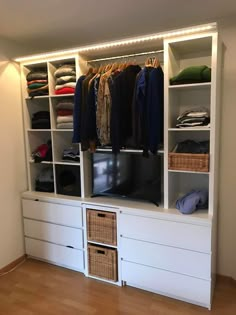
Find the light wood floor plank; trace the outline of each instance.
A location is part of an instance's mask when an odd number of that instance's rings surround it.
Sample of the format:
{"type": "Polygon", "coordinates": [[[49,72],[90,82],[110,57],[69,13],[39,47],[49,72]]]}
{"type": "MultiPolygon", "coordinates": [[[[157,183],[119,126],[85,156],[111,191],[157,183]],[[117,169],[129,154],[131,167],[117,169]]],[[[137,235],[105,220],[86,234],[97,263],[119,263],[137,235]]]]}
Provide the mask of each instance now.
{"type": "Polygon", "coordinates": [[[129,287],[119,287],[84,277],[83,274],[72,271],[34,260],[28,260],[14,271],[4,276],[0,277],[0,315],[109,315],[199,315],[203,314],[218,315],[236,315],[236,285],[221,278],[216,287],[212,310],[211,313],[206,309],[186,303],[144,291],[129,287]]]}

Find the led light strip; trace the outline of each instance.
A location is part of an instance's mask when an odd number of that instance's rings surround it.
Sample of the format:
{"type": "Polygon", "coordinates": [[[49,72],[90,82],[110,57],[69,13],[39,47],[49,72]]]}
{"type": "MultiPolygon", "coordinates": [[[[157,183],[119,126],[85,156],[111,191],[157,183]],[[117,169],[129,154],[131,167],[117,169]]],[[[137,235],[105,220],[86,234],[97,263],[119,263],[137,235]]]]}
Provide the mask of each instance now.
{"type": "Polygon", "coordinates": [[[138,53],[131,54],[125,55],[114,56],[112,57],[102,58],[90,60],[86,61],[89,63],[104,61],[119,59],[132,57],[139,56],[155,54],[163,53],[165,51],[163,50],[156,50],[158,51],[153,51],[138,53]]]}
{"type": "Polygon", "coordinates": [[[186,35],[203,32],[211,30],[216,29],[216,23],[211,23],[213,24],[209,24],[196,27],[180,29],[181,30],[160,33],[139,37],[130,38],[130,39],[114,41],[101,44],[90,45],[82,47],[80,47],[58,51],[45,53],[23,57],[15,58],[14,61],[19,62],[29,61],[37,59],[44,59],[52,57],[58,57],[64,55],[76,53],[92,51],[121,46],[130,45],[138,43],[150,41],[167,38],[175,36],[186,35]]]}

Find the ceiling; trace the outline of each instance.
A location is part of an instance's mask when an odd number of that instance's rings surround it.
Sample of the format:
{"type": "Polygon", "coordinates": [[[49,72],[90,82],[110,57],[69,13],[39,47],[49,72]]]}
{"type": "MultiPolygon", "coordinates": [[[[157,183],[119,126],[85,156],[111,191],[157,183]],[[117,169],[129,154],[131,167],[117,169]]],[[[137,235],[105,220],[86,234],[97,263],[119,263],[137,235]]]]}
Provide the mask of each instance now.
{"type": "Polygon", "coordinates": [[[236,0],[202,0],[198,1],[194,0],[147,0],[143,1],[135,0],[66,0],[43,0],[39,1],[25,0],[16,1],[10,0],[1,0],[0,15],[0,38],[12,41],[21,46],[21,52],[28,54],[65,48],[70,48],[83,45],[124,38],[127,37],[147,34],[209,22],[213,22],[223,18],[236,16],[236,0]]]}

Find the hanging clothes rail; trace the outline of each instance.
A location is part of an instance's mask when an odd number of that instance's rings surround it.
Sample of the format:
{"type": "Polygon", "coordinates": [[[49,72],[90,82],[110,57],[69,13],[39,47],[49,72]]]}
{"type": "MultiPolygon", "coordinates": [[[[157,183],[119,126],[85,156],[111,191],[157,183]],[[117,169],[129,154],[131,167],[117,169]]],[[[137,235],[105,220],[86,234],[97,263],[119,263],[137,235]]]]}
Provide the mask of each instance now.
{"type": "Polygon", "coordinates": [[[87,61],[87,63],[99,62],[104,61],[120,59],[132,57],[148,55],[155,54],[159,54],[164,52],[164,50],[156,50],[158,51],[153,51],[138,53],[123,55],[116,56],[103,58],[96,59],[90,60],[87,61]]]}

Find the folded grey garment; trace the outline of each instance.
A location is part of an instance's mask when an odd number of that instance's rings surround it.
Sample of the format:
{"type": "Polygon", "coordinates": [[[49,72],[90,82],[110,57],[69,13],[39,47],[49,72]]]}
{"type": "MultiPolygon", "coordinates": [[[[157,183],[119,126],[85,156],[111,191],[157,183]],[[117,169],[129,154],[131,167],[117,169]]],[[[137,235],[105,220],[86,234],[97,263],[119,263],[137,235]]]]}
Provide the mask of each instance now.
{"type": "Polygon", "coordinates": [[[70,123],[68,122],[73,122],[73,115],[69,115],[67,116],[57,116],[57,120],[56,118],[57,123],[68,123],[66,122],[70,123]]]}
{"type": "Polygon", "coordinates": [[[60,129],[73,129],[73,122],[67,122],[63,123],[57,123],[57,128],[60,129]]]}
{"type": "Polygon", "coordinates": [[[75,88],[76,86],[76,82],[69,82],[64,84],[58,85],[55,86],[55,90],[56,90],[66,87],[70,87],[75,88]]]}
{"type": "Polygon", "coordinates": [[[42,182],[53,182],[54,180],[53,173],[53,169],[51,167],[47,167],[43,169],[42,169],[36,179],[37,181],[42,182]]]}
{"type": "Polygon", "coordinates": [[[188,127],[192,127],[201,126],[204,124],[201,122],[197,122],[187,123],[188,122],[184,123],[176,124],[176,127],[185,127],[183,126],[188,127]]]}
{"type": "Polygon", "coordinates": [[[208,109],[207,109],[203,107],[199,107],[194,109],[193,108],[185,111],[178,116],[177,119],[178,120],[185,116],[192,117],[209,117],[209,113],[208,109]]]}
{"type": "Polygon", "coordinates": [[[41,71],[32,71],[28,73],[26,77],[27,82],[28,81],[39,80],[47,80],[48,77],[47,72],[41,71]]]}
{"type": "Polygon", "coordinates": [[[73,110],[74,106],[74,103],[72,102],[61,102],[56,105],[56,110],[62,109],[66,109],[73,110]]]}
{"type": "Polygon", "coordinates": [[[76,74],[75,70],[75,66],[71,65],[64,65],[57,69],[54,73],[54,77],[57,78],[65,76],[75,76],[76,74]]]}
{"type": "Polygon", "coordinates": [[[70,82],[76,82],[76,76],[72,76],[68,75],[70,76],[63,76],[59,78],[56,79],[56,85],[64,84],[70,82]]]}

